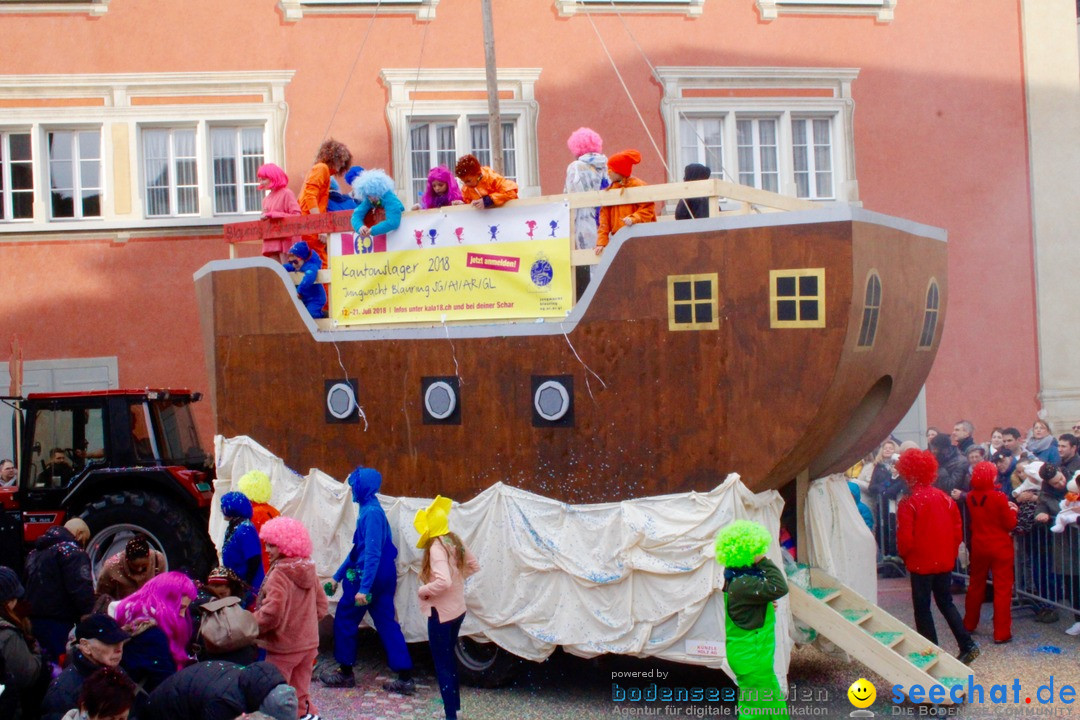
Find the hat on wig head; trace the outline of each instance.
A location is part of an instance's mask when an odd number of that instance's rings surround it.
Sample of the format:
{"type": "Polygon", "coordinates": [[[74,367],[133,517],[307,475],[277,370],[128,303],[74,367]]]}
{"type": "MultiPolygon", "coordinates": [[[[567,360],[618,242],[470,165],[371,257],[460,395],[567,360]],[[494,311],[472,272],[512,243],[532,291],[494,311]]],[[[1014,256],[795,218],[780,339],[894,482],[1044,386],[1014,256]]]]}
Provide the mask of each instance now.
{"type": "Polygon", "coordinates": [[[346,172],[345,176],[345,180],[348,184],[352,185],[354,180],[364,171],[364,167],[356,165],[358,166],[353,166],[346,172]]]}
{"type": "Polygon", "coordinates": [[[304,261],[310,259],[312,252],[306,241],[298,241],[290,247],[287,254],[293,255],[304,261]]]}
{"type": "Polygon", "coordinates": [[[479,161],[473,154],[467,154],[458,159],[454,171],[456,176],[463,179],[481,174],[481,166],[479,161]]]}
{"type": "Polygon", "coordinates": [[[612,156],[608,160],[608,168],[611,170],[624,177],[631,177],[633,170],[633,166],[641,162],[642,157],[638,151],[633,149],[627,149],[619,152],[612,156]]]}
{"type": "Polygon", "coordinates": [[[266,179],[269,183],[271,189],[276,190],[288,186],[288,178],[284,170],[274,163],[266,163],[259,167],[256,174],[257,178],[266,179]]]}
{"type": "Polygon", "coordinates": [[[238,490],[251,500],[252,503],[259,504],[269,503],[272,495],[272,486],[269,478],[264,472],[257,470],[252,470],[241,476],[237,484],[238,490]]]}
{"type": "Polygon", "coordinates": [[[312,543],[307,529],[299,520],[285,516],[279,516],[268,521],[263,525],[259,534],[262,541],[266,544],[272,544],[278,546],[284,556],[289,557],[310,558],[312,551],[312,543]]]}
{"type": "Polygon", "coordinates": [[[921,485],[929,486],[937,479],[938,462],[932,453],[928,450],[910,449],[902,453],[895,467],[897,472],[910,486],[921,485]]]}
{"type": "Polygon", "coordinates": [[[220,502],[222,513],[227,518],[238,518],[251,519],[253,512],[251,501],[242,492],[232,491],[222,496],[220,502]]]}
{"type": "Polygon", "coordinates": [[[715,543],[716,561],[725,567],[737,568],[751,566],[759,555],[765,553],[771,542],[770,532],[762,525],[748,520],[736,520],[723,528],[718,532],[715,543]]]}
{"type": "Polygon", "coordinates": [[[997,476],[997,469],[995,465],[988,461],[983,461],[976,464],[972,469],[971,482],[971,486],[973,490],[987,491],[992,489],[997,476]]]}
{"type": "Polygon", "coordinates": [[[363,170],[351,185],[352,187],[351,196],[356,200],[362,200],[368,197],[380,197],[393,191],[393,180],[381,169],[363,170]]]}
{"type": "Polygon", "coordinates": [[[449,533],[448,516],[452,506],[452,500],[438,495],[431,504],[426,508],[418,510],[414,518],[414,526],[420,536],[416,546],[421,549],[426,548],[432,539],[449,533]]]}
{"type": "Polygon", "coordinates": [[[601,153],[603,142],[601,136],[590,128],[585,127],[581,127],[572,132],[567,141],[568,148],[575,158],[590,153],[601,153]]]}

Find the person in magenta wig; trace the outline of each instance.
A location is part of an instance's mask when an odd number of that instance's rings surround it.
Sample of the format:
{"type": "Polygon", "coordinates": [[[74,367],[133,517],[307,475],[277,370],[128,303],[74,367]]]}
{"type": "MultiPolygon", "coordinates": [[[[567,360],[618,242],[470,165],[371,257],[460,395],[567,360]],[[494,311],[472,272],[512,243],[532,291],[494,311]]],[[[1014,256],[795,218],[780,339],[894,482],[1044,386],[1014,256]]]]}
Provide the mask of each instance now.
{"type": "Polygon", "coordinates": [[[260,532],[271,565],[259,593],[255,613],[259,628],[259,644],[266,649],[266,660],[276,666],[296,692],[300,714],[313,715],[317,712],[311,702],[309,690],[313,666],[317,657],[319,640],[318,621],[328,614],[328,599],[319,586],[314,562],[310,559],[312,544],[308,531],[299,520],[281,515],[266,522],[260,532]]]}
{"type": "MultiPolygon", "coordinates": [[[[272,163],[266,163],[259,167],[256,174],[259,181],[258,187],[260,191],[268,192],[263,201],[262,219],[281,218],[301,214],[301,210],[295,194],[288,188],[288,177],[282,168],[272,163]]],[[[297,237],[267,238],[263,240],[262,255],[276,260],[280,263],[284,263],[286,253],[289,247],[301,238],[297,237]]]]}
{"type": "Polygon", "coordinates": [[[195,583],[184,573],[173,571],[155,577],[134,593],[118,603],[116,611],[116,620],[132,637],[125,647],[121,666],[135,682],[150,692],[170,676],[193,661],[187,651],[192,635],[192,624],[189,607],[198,594],[195,583]]]}
{"type": "Polygon", "coordinates": [[[443,166],[436,166],[429,171],[425,191],[421,197],[419,203],[413,206],[412,210],[440,208],[453,204],[461,204],[462,198],[459,186],[451,171],[443,166]]]}

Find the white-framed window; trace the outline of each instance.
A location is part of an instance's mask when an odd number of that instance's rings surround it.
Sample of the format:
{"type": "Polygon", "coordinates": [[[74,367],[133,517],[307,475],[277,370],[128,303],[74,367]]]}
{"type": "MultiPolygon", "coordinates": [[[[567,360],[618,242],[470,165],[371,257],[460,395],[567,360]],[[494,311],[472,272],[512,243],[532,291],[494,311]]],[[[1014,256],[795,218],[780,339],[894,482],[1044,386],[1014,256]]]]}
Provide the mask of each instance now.
{"type": "Polygon", "coordinates": [[[833,179],[833,162],[832,158],[833,136],[831,117],[793,117],[791,121],[792,133],[792,151],[794,178],[798,197],[810,199],[831,199],[835,197],[833,179]]]}
{"type": "Polygon", "coordinates": [[[34,192],[33,175],[33,158],[30,132],[14,131],[0,131],[0,221],[32,220],[34,192]]]}
{"type": "Polygon", "coordinates": [[[196,149],[196,127],[181,128],[144,128],[142,134],[143,182],[146,217],[165,217],[189,215],[199,215],[199,186],[198,159],[196,149]]]}
{"type": "Polygon", "coordinates": [[[554,0],[559,16],[569,16],[581,13],[590,13],[594,14],[607,13],[673,14],[692,16],[702,15],[705,0],[554,0]]]}
{"type": "Polygon", "coordinates": [[[99,218],[102,213],[102,153],[100,128],[79,130],[59,129],[46,132],[46,143],[48,151],[49,191],[50,196],[49,209],[51,219],[70,219],[99,218]]]}
{"type": "Polygon", "coordinates": [[[680,164],[670,166],[670,181],[680,181],[686,163],[697,162],[707,165],[717,178],[808,200],[857,202],[852,125],[853,104],[850,87],[858,72],[852,69],[770,68],[660,67],[655,71],[665,90],[661,108],[665,120],[668,157],[678,158],[680,164]]]}
{"type": "Polygon", "coordinates": [[[230,215],[261,212],[261,200],[254,174],[263,161],[285,166],[285,91],[294,71],[252,71],[0,76],[0,99],[5,107],[0,117],[0,234],[68,232],[92,225],[94,232],[124,235],[159,233],[160,229],[220,225],[230,215]],[[50,227],[63,222],[63,229],[50,227]]]}
{"type": "Polygon", "coordinates": [[[214,214],[245,213],[261,213],[263,194],[258,188],[257,170],[264,162],[264,127],[221,127],[215,126],[210,128],[210,136],[214,206],[214,214]]]}
{"type": "MultiPolygon", "coordinates": [[[[403,202],[408,206],[416,202],[425,189],[427,174],[432,167],[442,164],[452,170],[458,157],[468,153],[475,154],[482,165],[491,165],[491,157],[487,102],[482,98],[486,92],[486,80],[483,68],[458,69],[383,69],[381,78],[389,93],[388,113],[392,134],[393,175],[403,202]],[[477,97],[469,100],[456,99],[464,94],[477,97]]],[[[511,96],[500,101],[503,154],[503,174],[517,182],[522,197],[539,194],[538,151],[536,133],[538,109],[533,90],[540,73],[538,69],[500,69],[498,73],[498,88],[511,96]]]]}
{"type": "Polygon", "coordinates": [[[409,14],[415,16],[417,20],[433,20],[439,0],[279,0],[278,5],[282,12],[283,18],[288,22],[295,22],[307,15],[368,15],[377,14],[398,15],[409,14]]]}
{"type": "Polygon", "coordinates": [[[0,13],[25,14],[47,13],[52,14],[86,14],[92,16],[99,16],[107,13],[110,0],[50,0],[38,2],[31,0],[0,0],[0,13]]]}
{"type": "Polygon", "coordinates": [[[871,15],[879,22],[891,22],[894,18],[894,11],[898,0],[756,0],[756,5],[761,18],[766,21],[774,20],[780,15],[792,14],[837,15],[871,15]]]}

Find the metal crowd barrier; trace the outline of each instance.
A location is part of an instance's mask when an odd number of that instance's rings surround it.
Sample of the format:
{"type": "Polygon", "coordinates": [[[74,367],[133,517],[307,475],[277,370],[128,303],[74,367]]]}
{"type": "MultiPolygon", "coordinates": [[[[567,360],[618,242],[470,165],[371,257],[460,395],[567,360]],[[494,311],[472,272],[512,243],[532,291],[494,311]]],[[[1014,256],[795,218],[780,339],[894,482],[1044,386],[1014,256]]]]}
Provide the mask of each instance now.
{"type": "MultiPolygon", "coordinates": [[[[1014,608],[1027,608],[1037,611],[1055,608],[1075,613],[1080,620],[1080,524],[1067,525],[1063,533],[1051,532],[1052,523],[1036,523],[1028,533],[1014,535],[1014,585],[1012,595],[1014,608]]],[[[875,519],[874,535],[877,541],[878,573],[886,577],[899,577],[908,575],[906,569],[896,550],[896,503],[879,497],[872,507],[875,519]]],[[[959,560],[953,574],[955,582],[967,585],[970,580],[967,566],[961,564],[959,560]]],[[[968,513],[965,505],[961,505],[961,515],[964,527],[964,538],[970,554],[971,544],[968,513]]],[[[984,601],[989,602],[992,597],[988,594],[984,601]]]]}

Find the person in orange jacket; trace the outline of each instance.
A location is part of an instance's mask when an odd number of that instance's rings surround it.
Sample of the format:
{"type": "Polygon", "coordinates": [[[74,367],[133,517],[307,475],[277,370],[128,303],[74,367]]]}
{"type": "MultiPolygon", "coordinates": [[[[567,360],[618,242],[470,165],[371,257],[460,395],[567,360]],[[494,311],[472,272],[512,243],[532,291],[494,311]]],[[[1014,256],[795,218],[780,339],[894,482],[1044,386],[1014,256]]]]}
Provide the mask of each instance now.
{"type": "MultiPolygon", "coordinates": [[[[596,255],[601,255],[609,240],[609,236],[615,234],[622,229],[636,224],[656,221],[655,202],[646,202],[604,206],[600,208],[598,235],[595,251],[596,255]]],[[[615,154],[608,159],[608,174],[612,184],[604,191],[609,192],[615,190],[622,191],[626,188],[645,186],[646,182],[632,176],[633,166],[641,162],[641,155],[637,150],[629,149],[615,154]]]]}
{"type": "Polygon", "coordinates": [[[993,634],[995,643],[1008,643],[1011,639],[1011,602],[1014,578],[1014,545],[1011,532],[1017,525],[1017,506],[994,485],[998,470],[992,463],[983,461],[972,468],[971,491],[965,496],[971,524],[970,582],[966,599],[965,628],[972,633],[978,628],[988,572],[993,574],[993,634]]]}
{"type": "MultiPolygon", "coordinates": [[[[518,198],[518,188],[516,183],[495,172],[490,167],[481,166],[475,155],[467,154],[460,158],[455,165],[455,175],[463,182],[462,195],[463,201],[478,209],[502,206],[506,201],[518,198]]],[[[461,204],[455,200],[455,204],[461,204]]]]}
{"type": "MultiPolygon", "coordinates": [[[[251,522],[259,533],[267,521],[280,516],[279,510],[269,503],[273,492],[270,478],[260,470],[252,470],[241,476],[238,481],[238,490],[242,493],[251,501],[253,512],[251,522]]],[[[269,571],[269,558],[264,544],[262,554],[264,571],[269,571]]]]}
{"type": "MultiPolygon", "coordinates": [[[[310,170],[304,182],[298,201],[302,215],[326,213],[329,197],[331,176],[339,175],[350,167],[352,160],[351,153],[345,145],[333,139],[327,139],[319,148],[314,166],[310,170]]],[[[329,268],[325,237],[319,234],[303,235],[303,239],[320,258],[324,268],[329,268]]]]}

